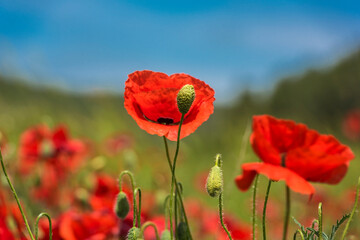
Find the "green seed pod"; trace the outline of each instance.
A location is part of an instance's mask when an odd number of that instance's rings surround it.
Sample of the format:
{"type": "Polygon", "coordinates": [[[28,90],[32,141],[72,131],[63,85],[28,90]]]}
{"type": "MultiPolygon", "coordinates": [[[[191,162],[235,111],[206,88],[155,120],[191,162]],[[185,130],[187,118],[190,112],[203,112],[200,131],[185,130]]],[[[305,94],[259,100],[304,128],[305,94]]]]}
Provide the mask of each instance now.
{"type": "Polygon", "coordinates": [[[170,240],[171,239],[171,235],[169,229],[168,231],[167,229],[163,231],[161,235],[161,240],[170,240]]]}
{"type": "Polygon", "coordinates": [[[206,188],[208,193],[211,197],[217,197],[223,190],[223,182],[222,171],[220,167],[216,165],[213,167],[212,167],[208,176],[206,184],[206,188]]]}
{"type": "Polygon", "coordinates": [[[117,196],[117,198],[115,208],[115,212],[118,217],[124,219],[127,215],[129,212],[130,207],[129,204],[127,197],[125,193],[121,191],[117,196]]]}
{"type": "Polygon", "coordinates": [[[127,235],[127,238],[125,239],[130,240],[136,240],[141,239],[141,231],[140,229],[136,227],[132,227],[129,231],[127,235]]]}
{"type": "Polygon", "coordinates": [[[187,226],[185,222],[180,222],[178,225],[176,231],[177,229],[176,239],[179,240],[187,240],[191,239],[189,237],[189,232],[187,226]]]}
{"type": "Polygon", "coordinates": [[[177,98],[177,105],[180,112],[180,113],[185,114],[189,111],[192,104],[195,98],[195,91],[193,86],[189,84],[187,84],[183,86],[178,93],[177,98]]]}

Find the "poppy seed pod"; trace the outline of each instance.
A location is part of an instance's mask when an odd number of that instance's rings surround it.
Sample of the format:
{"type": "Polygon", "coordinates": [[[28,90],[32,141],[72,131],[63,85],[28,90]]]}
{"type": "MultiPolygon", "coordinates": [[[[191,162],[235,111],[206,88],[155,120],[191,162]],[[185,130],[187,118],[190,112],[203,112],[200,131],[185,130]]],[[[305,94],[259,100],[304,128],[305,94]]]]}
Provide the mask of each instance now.
{"type": "Polygon", "coordinates": [[[189,238],[189,233],[188,228],[185,222],[180,222],[177,227],[176,238],[176,239],[181,240],[188,240],[189,238]]]}
{"type": "Polygon", "coordinates": [[[122,219],[124,219],[127,215],[129,212],[130,207],[129,204],[126,194],[122,191],[117,195],[117,198],[115,208],[115,212],[118,217],[122,219]]]}
{"type": "Polygon", "coordinates": [[[170,240],[171,239],[171,235],[169,230],[164,230],[161,235],[161,240],[170,240]]]}
{"type": "Polygon", "coordinates": [[[125,239],[130,240],[136,240],[141,239],[141,231],[140,229],[136,227],[132,227],[129,231],[127,235],[127,238],[125,239]]]}
{"type": "Polygon", "coordinates": [[[208,176],[206,184],[206,188],[208,193],[211,197],[217,197],[222,192],[223,188],[223,182],[222,171],[220,167],[216,165],[212,167],[208,176]]]}
{"type": "Polygon", "coordinates": [[[180,112],[180,113],[185,114],[189,111],[191,106],[194,101],[195,97],[195,90],[193,86],[189,84],[187,84],[183,86],[178,93],[177,98],[177,105],[180,112]]]}

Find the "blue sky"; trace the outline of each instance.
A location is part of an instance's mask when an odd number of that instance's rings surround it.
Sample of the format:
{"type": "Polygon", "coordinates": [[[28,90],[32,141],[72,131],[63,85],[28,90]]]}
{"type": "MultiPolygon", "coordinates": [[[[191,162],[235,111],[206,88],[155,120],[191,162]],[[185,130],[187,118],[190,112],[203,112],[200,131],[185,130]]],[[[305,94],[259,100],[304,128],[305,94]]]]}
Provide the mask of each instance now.
{"type": "Polygon", "coordinates": [[[259,90],[270,89],[279,77],[298,72],[313,66],[322,67],[333,63],[358,47],[360,42],[360,3],[356,1],[335,1],[329,0],[303,1],[256,1],[204,0],[196,1],[184,0],[180,1],[148,0],[64,0],[58,1],[0,0],[0,74],[17,75],[41,84],[48,84],[81,91],[104,89],[122,92],[127,75],[136,70],[148,69],[168,73],[185,72],[207,82],[215,89],[217,98],[221,103],[230,100],[241,90],[247,88],[259,90]]]}

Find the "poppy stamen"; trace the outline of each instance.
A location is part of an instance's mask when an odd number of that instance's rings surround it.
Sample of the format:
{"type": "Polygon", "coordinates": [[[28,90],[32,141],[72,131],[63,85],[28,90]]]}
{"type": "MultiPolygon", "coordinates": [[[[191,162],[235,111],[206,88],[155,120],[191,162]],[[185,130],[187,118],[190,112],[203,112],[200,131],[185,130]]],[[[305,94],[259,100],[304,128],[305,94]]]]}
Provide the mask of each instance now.
{"type": "Polygon", "coordinates": [[[169,125],[174,123],[174,120],[170,118],[161,118],[163,117],[157,119],[157,123],[163,124],[165,125],[169,125]]]}

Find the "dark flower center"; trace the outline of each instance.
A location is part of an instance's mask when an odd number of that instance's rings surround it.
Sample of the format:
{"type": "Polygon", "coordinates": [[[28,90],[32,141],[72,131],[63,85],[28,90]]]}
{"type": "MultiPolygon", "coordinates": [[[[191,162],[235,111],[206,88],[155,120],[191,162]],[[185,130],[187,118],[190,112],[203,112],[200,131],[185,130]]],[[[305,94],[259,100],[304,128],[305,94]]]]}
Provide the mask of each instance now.
{"type": "Polygon", "coordinates": [[[163,117],[157,119],[157,123],[163,124],[165,125],[169,125],[174,123],[174,120],[170,118],[161,118],[163,117]]]}

